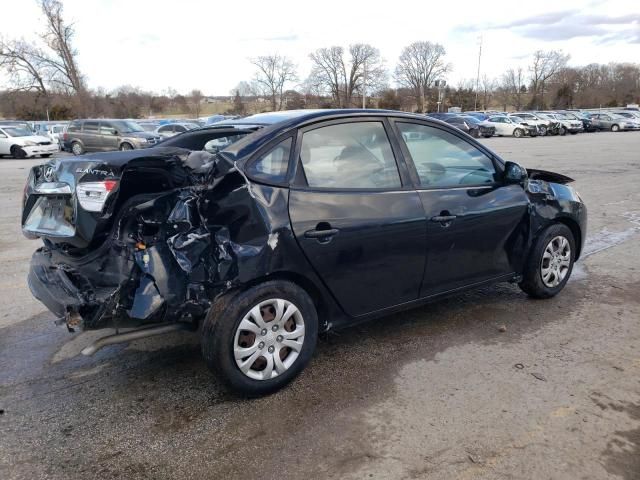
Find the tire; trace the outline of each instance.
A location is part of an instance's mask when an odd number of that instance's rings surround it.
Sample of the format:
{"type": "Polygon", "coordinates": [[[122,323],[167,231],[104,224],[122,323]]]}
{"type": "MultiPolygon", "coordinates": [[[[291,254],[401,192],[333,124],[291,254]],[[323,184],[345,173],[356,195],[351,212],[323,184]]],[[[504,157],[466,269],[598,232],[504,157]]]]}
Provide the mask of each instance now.
{"type": "Polygon", "coordinates": [[[559,135],[564,136],[566,135],[567,131],[568,130],[564,127],[561,127],[559,133],[559,135]]]}
{"type": "Polygon", "coordinates": [[[41,156],[40,154],[41,158],[47,158],[51,157],[51,154],[41,154],[41,156]]]}
{"type": "Polygon", "coordinates": [[[540,136],[546,136],[547,134],[547,128],[544,126],[540,126],[539,128],[540,136]]]}
{"type": "Polygon", "coordinates": [[[523,129],[517,128],[513,131],[513,135],[515,138],[519,138],[523,137],[524,133],[523,129]]]}
{"type": "Polygon", "coordinates": [[[486,134],[488,135],[483,135],[484,138],[490,138],[494,135],[490,135],[486,134]]]}
{"type": "Polygon", "coordinates": [[[614,132],[618,132],[620,129],[619,125],[615,124],[611,126],[611,131],[614,132]]]}
{"type": "Polygon", "coordinates": [[[278,390],[293,380],[308,364],[315,349],[318,333],[318,322],[316,309],[310,297],[303,289],[288,281],[272,280],[258,285],[234,295],[225,295],[216,301],[203,322],[201,333],[201,345],[204,358],[208,366],[229,390],[240,395],[250,397],[265,395],[278,390]],[[276,301],[286,303],[286,308],[280,318],[285,319],[292,305],[298,309],[276,330],[276,319],[264,319],[264,314],[277,316],[276,301]],[[298,351],[283,344],[299,345],[299,341],[283,339],[279,332],[302,336],[302,342],[298,351]],[[266,375],[270,364],[273,369],[271,375],[265,379],[259,378],[266,375]],[[240,350],[244,348],[252,351],[244,356],[240,350]],[[243,362],[246,366],[246,373],[239,367],[243,362]],[[241,330],[240,323],[250,328],[241,330]],[[236,353],[242,356],[236,361],[236,353]],[[260,316],[256,321],[255,313],[260,316]],[[256,324],[266,322],[261,326],[256,324]]]}
{"type": "Polygon", "coordinates": [[[575,135],[579,132],[575,131],[570,132],[571,135],[575,135]]]}
{"type": "Polygon", "coordinates": [[[75,156],[81,155],[84,153],[84,149],[82,145],[78,142],[72,142],[71,147],[71,151],[75,156]]]}
{"type": "Polygon", "coordinates": [[[132,150],[135,148],[129,143],[125,143],[127,142],[120,144],[119,150],[124,151],[132,150]]]}
{"type": "Polygon", "coordinates": [[[11,151],[11,156],[15,159],[24,159],[27,157],[26,153],[21,147],[17,146],[13,146],[10,151],[11,151]]]}
{"type": "Polygon", "coordinates": [[[473,129],[468,133],[474,138],[479,138],[480,134],[478,129],[473,129]]]}
{"type": "Polygon", "coordinates": [[[536,240],[525,263],[523,279],[519,284],[520,288],[531,297],[538,299],[544,299],[553,297],[563,289],[571,275],[575,257],[575,240],[570,229],[565,224],[555,223],[543,230],[536,240]],[[553,254],[555,247],[561,247],[557,251],[563,253],[554,258],[553,254]],[[562,238],[565,242],[569,252],[563,249],[562,238]],[[556,261],[557,269],[553,267],[556,261]]]}

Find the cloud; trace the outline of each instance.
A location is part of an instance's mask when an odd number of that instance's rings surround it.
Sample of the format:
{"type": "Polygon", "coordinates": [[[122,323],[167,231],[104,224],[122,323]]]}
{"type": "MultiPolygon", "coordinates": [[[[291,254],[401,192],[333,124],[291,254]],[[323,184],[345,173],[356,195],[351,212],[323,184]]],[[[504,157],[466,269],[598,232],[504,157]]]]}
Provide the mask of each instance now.
{"type": "Polygon", "coordinates": [[[489,23],[466,27],[459,27],[458,30],[464,32],[476,32],[490,30],[509,30],[525,38],[547,41],[560,41],[583,37],[600,37],[596,42],[600,44],[608,44],[623,41],[634,43],[640,43],[640,14],[609,16],[598,14],[581,14],[580,11],[573,9],[530,16],[503,23],[489,23]]]}

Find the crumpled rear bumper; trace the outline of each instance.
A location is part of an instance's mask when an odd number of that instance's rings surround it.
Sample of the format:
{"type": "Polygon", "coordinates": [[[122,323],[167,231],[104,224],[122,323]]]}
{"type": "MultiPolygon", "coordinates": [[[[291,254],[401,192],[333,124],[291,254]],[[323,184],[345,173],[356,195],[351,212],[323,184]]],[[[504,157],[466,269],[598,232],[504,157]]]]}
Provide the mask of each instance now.
{"type": "Polygon", "coordinates": [[[60,318],[65,317],[68,312],[73,309],[79,309],[86,301],[85,297],[73,283],[66,271],[58,266],[53,266],[44,254],[40,251],[36,251],[33,255],[27,280],[30,289],[35,298],[45,305],[50,311],[60,318]]]}

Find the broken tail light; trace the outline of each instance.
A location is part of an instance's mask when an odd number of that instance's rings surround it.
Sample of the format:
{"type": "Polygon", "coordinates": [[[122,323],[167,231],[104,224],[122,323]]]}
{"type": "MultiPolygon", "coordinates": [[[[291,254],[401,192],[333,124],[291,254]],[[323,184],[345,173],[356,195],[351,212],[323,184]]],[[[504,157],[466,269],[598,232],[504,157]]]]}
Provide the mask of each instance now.
{"type": "Polygon", "coordinates": [[[76,187],[76,196],[80,205],[84,210],[92,212],[102,212],[104,206],[112,191],[116,189],[118,182],[115,180],[104,180],[106,181],[92,182],[85,182],[79,183],[76,187]]]}

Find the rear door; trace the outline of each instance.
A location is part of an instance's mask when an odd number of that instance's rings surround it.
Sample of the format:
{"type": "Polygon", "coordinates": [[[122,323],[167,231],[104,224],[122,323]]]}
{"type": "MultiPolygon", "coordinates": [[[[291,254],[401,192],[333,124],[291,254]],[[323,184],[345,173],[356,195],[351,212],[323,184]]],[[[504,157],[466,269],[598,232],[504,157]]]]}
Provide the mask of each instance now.
{"type": "Polygon", "coordinates": [[[304,129],[298,133],[295,157],[297,164],[295,185],[290,189],[289,210],[293,231],[304,254],[347,314],[356,316],[417,299],[425,261],[426,222],[419,196],[411,185],[406,168],[399,158],[398,144],[390,142],[388,122],[378,117],[368,119],[362,118],[321,123],[304,129]]]}
{"type": "Polygon", "coordinates": [[[413,160],[407,162],[420,186],[418,191],[424,210],[427,223],[427,239],[425,244],[426,266],[420,296],[431,296],[513,273],[517,269],[515,252],[522,241],[527,217],[528,199],[521,185],[505,185],[500,181],[501,175],[489,153],[458,135],[436,126],[397,120],[394,124],[402,140],[402,147],[406,158],[413,160]]]}
{"type": "Polygon", "coordinates": [[[99,131],[100,121],[84,121],[83,124],[82,132],[78,135],[81,139],[84,145],[85,150],[90,151],[96,151],[100,150],[102,146],[99,131]]]}

